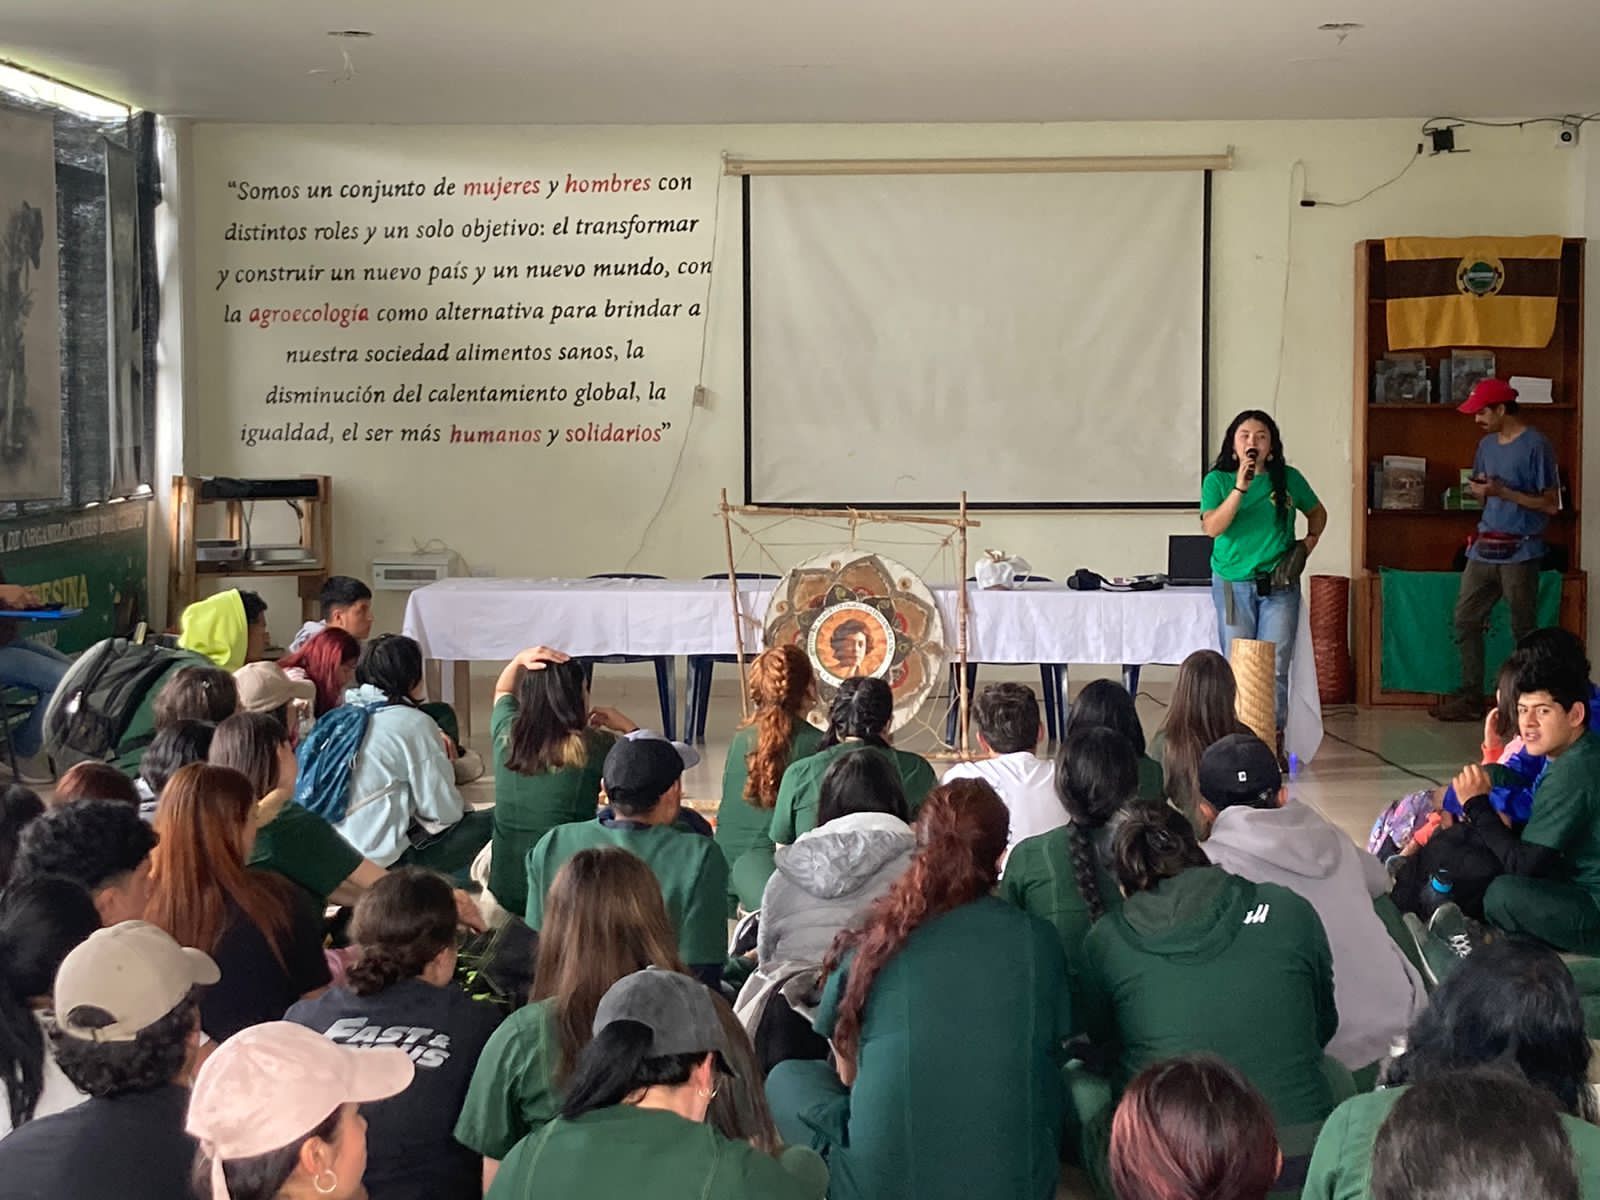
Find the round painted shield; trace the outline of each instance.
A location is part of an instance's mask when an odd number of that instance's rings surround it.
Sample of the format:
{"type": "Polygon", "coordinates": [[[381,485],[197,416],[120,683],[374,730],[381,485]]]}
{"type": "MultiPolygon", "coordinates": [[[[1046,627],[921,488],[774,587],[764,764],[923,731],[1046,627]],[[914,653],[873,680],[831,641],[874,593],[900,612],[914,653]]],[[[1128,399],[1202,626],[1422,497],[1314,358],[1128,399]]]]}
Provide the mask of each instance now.
{"type": "Polygon", "coordinates": [[[882,678],[890,685],[894,698],[893,730],[910,721],[939,682],[946,654],[941,614],[928,586],[904,565],[886,557],[857,550],[841,550],[822,554],[790,570],[775,586],[764,622],[764,645],[797,645],[807,653],[817,677],[824,705],[845,679],[863,676],[882,678]]]}

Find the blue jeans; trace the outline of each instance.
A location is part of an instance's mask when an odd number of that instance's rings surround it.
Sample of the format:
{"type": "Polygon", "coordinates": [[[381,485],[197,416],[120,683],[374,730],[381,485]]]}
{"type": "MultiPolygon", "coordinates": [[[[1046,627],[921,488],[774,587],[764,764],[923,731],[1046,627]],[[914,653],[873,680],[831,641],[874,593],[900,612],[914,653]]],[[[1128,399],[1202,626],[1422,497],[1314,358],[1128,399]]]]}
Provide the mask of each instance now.
{"type": "Polygon", "coordinates": [[[1230,582],[1213,575],[1212,594],[1218,617],[1219,635],[1222,653],[1228,655],[1234,638],[1255,639],[1275,643],[1276,707],[1276,725],[1280,731],[1284,728],[1288,709],[1289,675],[1294,643],[1298,628],[1300,594],[1298,586],[1272,593],[1266,597],[1258,596],[1255,582],[1230,582]],[[1233,601],[1233,620],[1229,622],[1227,602],[1230,589],[1233,601]]]}
{"type": "Polygon", "coordinates": [[[13,745],[17,756],[28,757],[37,754],[42,747],[44,718],[50,697],[72,663],[70,659],[51,648],[32,641],[20,640],[0,648],[0,687],[13,687],[33,692],[38,699],[28,718],[12,732],[13,745]]]}

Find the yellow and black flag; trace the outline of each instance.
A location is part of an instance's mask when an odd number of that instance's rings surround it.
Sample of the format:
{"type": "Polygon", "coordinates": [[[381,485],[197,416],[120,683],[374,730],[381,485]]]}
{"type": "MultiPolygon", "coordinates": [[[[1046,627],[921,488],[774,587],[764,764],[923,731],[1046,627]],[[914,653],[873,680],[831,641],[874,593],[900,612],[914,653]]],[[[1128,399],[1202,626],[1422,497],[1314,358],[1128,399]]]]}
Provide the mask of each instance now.
{"type": "Polygon", "coordinates": [[[1562,237],[1553,236],[1444,238],[1407,237],[1386,239],[1385,291],[1389,349],[1444,346],[1544,347],[1554,333],[1560,284],[1562,237]]]}

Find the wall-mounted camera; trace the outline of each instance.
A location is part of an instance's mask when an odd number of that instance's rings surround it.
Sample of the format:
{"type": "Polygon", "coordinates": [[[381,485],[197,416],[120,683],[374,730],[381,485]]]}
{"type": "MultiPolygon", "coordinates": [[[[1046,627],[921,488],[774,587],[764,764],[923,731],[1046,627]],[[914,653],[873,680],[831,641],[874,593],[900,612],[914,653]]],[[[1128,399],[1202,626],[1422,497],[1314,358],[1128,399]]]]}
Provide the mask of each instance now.
{"type": "Polygon", "coordinates": [[[1576,148],[1580,142],[1581,121],[1562,121],[1558,127],[1555,136],[1555,144],[1557,148],[1576,148]]]}

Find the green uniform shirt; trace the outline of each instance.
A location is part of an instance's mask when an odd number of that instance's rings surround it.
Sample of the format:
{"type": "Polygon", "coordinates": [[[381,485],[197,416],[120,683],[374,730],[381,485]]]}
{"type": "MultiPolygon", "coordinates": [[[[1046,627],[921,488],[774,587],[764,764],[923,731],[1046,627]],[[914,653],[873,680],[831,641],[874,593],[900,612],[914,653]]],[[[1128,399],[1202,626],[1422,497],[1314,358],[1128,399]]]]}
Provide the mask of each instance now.
{"type": "Polygon", "coordinates": [[[311,894],[321,906],[325,907],[331,894],[362,865],[363,857],[327,820],[295,803],[286,803],[270,822],[258,830],[248,865],[273,872],[291,880],[311,894]]]}
{"type": "MultiPolygon", "coordinates": [[[[1064,1108],[1060,1073],[1071,1023],[1062,955],[1049,926],[990,896],[936,917],[916,930],[873,980],[862,1020],[855,1082],[850,1090],[846,1137],[829,1150],[832,1200],[965,1200],[970,1197],[1053,1198],[1056,1189],[1064,1108]]],[[[831,1036],[848,975],[848,962],[829,978],[814,1025],[820,1034],[831,1036]]]]}
{"type": "MultiPolygon", "coordinates": [[[[1372,1158],[1377,1133],[1405,1088],[1399,1087],[1353,1097],[1336,1108],[1319,1133],[1301,1197],[1305,1200],[1366,1200],[1370,1196],[1372,1158]]],[[[1560,1119],[1570,1142],[1578,1171],[1581,1196],[1586,1200],[1600,1200],[1600,1129],[1563,1113],[1560,1119]]]]}
{"type": "Polygon", "coordinates": [[[1159,762],[1147,753],[1138,759],[1138,798],[1146,803],[1155,804],[1161,803],[1165,797],[1165,785],[1163,768],[1159,762]]]}
{"type": "MultiPolygon", "coordinates": [[[[723,775],[722,798],[717,814],[716,839],[730,866],[749,850],[759,847],[770,850],[773,846],[770,830],[774,810],[758,807],[743,796],[748,777],[747,759],[754,747],[757,731],[753,726],[748,726],[735,733],[729,749],[723,775]]],[[[823,738],[823,733],[802,719],[796,719],[790,737],[789,764],[815,753],[823,738]]]]}
{"type": "Polygon", "coordinates": [[[855,741],[847,741],[817,752],[791,765],[784,775],[769,830],[772,841],[779,844],[792,844],[802,834],[816,827],[822,777],[835,759],[854,750],[866,749],[876,753],[890,755],[898,771],[908,804],[914,814],[937,781],[932,766],[919,755],[898,749],[867,746],[855,741]]]}
{"type": "Polygon", "coordinates": [[[454,1133],[456,1140],[473,1151],[497,1161],[505,1159],[519,1140],[557,1118],[563,1098],[554,1081],[560,1056],[559,1039],[553,1020],[554,999],[547,999],[517,1009],[495,1030],[480,1055],[454,1133]]]}
{"type": "Polygon", "coordinates": [[[814,1151],[790,1147],[778,1161],[744,1143],[723,1138],[707,1124],[691,1122],[674,1113],[621,1104],[587,1113],[573,1121],[558,1119],[516,1145],[502,1164],[487,1195],[489,1200],[527,1200],[531,1197],[576,1198],[587,1200],[802,1200],[822,1200],[828,1190],[828,1171],[814,1151]]]}
{"type": "MultiPolygon", "coordinates": [[[[1084,1005],[1083,982],[1084,960],[1083,943],[1093,923],[1088,906],[1078,886],[1071,855],[1072,835],[1068,825],[1019,842],[1010,852],[999,888],[999,897],[1049,924],[1055,930],[1065,958],[1075,1034],[1083,1032],[1084,1005]]],[[[1103,856],[1096,855],[1096,876],[1104,912],[1112,912],[1121,907],[1122,899],[1116,879],[1103,867],[1103,856]]]]}
{"type": "Polygon", "coordinates": [[[186,652],[182,659],[176,661],[153,682],[134,711],[116,749],[116,756],[112,761],[113,765],[130,777],[138,775],[143,755],[155,736],[154,704],[161,691],[177,671],[189,666],[212,666],[211,660],[192,652],[186,652]]]}
{"type": "Polygon", "coordinates": [[[489,887],[497,902],[510,913],[524,911],[527,902],[525,864],[527,853],[547,832],[560,825],[592,819],[597,811],[604,758],[616,739],[608,732],[593,729],[585,732],[586,763],[531,775],[512,771],[505,762],[511,727],[519,710],[514,696],[504,695],[496,699],[490,719],[495,769],[495,800],[489,887]]]}
{"type": "MultiPolygon", "coordinates": [[[[1260,572],[1272,569],[1294,542],[1294,521],[1292,511],[1287,520],[1280,523],[1269,474],[1263,468],[1254,476],[1228,529],[1213,539],[1212,571],[1224,580],[1238,582],[1253,580],[1260,572]]],[[[1203,477],[1200,507],[1203,514],[1221,506],[1235,486],[1236,476],[1233,472],[1212,470],[1203,477]]],[[[1316,508],[1320,501],[1301,473],[1292,466],[1285,466],[1286,482],[1291,508],[1305,514],[1316,508]]]]}
{"type": "MultiPolygon", "coordinates": [[[[1570,880],[1600,901],[1600,737],[1586,731],[1563,753],[1549,760],[1535,787],[1530,818],[1522,833],[1522,842],[1554,849],[1564,857],[1570,869],[1570,880]]],[[[1489,768],[1495,784],[1520,782],[1502,767],[1489,768]]]]}
{"type": "Polygon", "coordinates": [[[1147,892],[1137,893],[1092,927],[1084,941],[1090,1039],[1119,1053],[1118,1089],[1140,1070],[1157,1061],[1195,1052],[1215,1053],[1238,1068],[1264,1096],[1281,1128],[1319,1122],[1333,1109],[1334,1095],[1322,1068],[1323,1049],[1337,1029],[1331,950],[1321,923],[1310,903],[1283,887],[1248,881],[1213,867],[1193,867],[1147,892]]]}
{"type": "Polygon", "coordinates": [[[559,868],[578,851],[591,848],[619,847],[635,854],[649,865],[661,887],[666,910],[679,937],[679,949],[685,963],[694,966],[725,962],[728,942],[727,909],[728,866],[714,839],[670,826],[642,826],[624,820],[606,824],[597,820],[563,825],[548,832],[526,856],[527,886],[526,920],[531,929],[540,929],[545,895],[559,868]]]}

